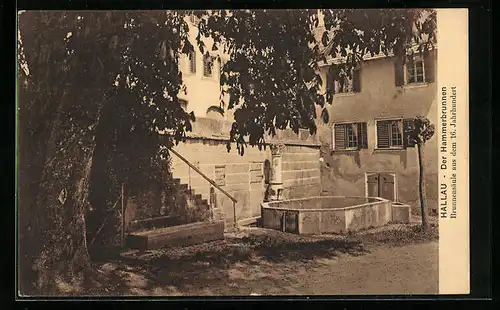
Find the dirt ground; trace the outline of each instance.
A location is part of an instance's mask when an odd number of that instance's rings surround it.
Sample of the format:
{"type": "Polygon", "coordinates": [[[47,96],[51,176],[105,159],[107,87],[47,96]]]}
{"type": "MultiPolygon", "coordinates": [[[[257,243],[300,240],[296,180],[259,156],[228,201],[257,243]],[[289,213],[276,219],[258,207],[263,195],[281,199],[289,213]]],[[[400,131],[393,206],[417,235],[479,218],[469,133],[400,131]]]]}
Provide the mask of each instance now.
{"type": "Polygon", "coordinates": [[[239,296],[260,295],[410,294],[434,294],[438,292],[438,253],[437,230],[435,226],[428,232],[421,232],[418,225],[393,225],[344,236],[334,235],[302,236],[258,228],[245,229],[236,234],[228,234],[224,240],[186,247],[178,247],[140,253],[132,251],[97,261],[96,265],[100,278],[89,286],[86,295],[126,295],[187,296],[235,295],[239,296]]]}

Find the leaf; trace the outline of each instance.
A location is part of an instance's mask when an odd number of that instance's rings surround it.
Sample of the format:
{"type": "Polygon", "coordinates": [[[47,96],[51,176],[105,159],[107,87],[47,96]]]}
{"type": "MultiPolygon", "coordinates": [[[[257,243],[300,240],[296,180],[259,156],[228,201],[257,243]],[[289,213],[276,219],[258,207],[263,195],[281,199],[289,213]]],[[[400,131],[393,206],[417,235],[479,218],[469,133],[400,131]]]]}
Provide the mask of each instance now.
{"type": "Polygon", "coordinates": [[[333,97],[334,97],[332,92],[331,91],[327,91],[326,94],[326,101],[331,105],[333,102],[333,97]]]}
{"type": "Polygon", "coordinates": [[[328,35],[327,31],[324,31],[322,37],[321,41],[324,47],[325,45],[325,48],[328,44],[328,35]]]}
{"type": "Polygon", "coordinates": [[[323,108],[325,103],[325,97],[322,95],[318,94],[317,97],[317,104],[321,107],[323,108]]]}
{"type": "Polygon", "coordinates": [[[321,113],[321,118],[325,124],[328,124],[329,122],[329,114],[327,109],[325,108],[324,107],[321,113]]]}
{"type": "Polygon", "coordinates": [[[223,109],[219,106],[215,106],[214,105],[210,106],[207,110],[207,113],[212,111],[220,114],[223,116],[224,114],[224,109],[223,109]]]}

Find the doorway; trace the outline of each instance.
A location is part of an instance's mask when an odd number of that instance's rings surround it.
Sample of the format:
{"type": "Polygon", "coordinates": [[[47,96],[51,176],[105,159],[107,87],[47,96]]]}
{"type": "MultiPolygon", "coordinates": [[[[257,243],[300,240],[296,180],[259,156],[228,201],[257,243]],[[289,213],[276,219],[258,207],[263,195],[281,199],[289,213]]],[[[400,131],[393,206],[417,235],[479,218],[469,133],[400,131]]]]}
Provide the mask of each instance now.
{"type": "Polygon", "coordinates": [[[395,173],[381,172],[366,172],[365,175],[366,184],[365,185],[365,192],[366,196],[371,197],[380,197],[386,199],[390,201],[397,201],[397,188],[396,175],[395,173]]]}

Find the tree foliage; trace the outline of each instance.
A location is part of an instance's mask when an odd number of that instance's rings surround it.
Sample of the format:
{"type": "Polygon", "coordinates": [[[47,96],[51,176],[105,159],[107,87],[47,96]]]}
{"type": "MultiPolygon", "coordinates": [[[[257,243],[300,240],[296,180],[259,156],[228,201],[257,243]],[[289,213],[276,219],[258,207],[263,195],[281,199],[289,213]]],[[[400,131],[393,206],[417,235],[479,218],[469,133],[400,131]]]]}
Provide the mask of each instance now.
{"type": "Polygon", "coordinates": [[[426,141],[432,138],[435,132],[435,125],[431,123],[428,118],[419,116],[413,120],[413,130],[410,134],[410,138],[414,140],[416,144],[420,145],[424,145],[426,141]]]}
{"type": "Polygon", "coordinates": [[[193,49],[186,39],[187,27],[180,12],[165,11],[157,12],[59,12],[28,11],[19,16],[20,45],[19,64],[20,79],[19,96],[22,100],[19,106],[21,195],[26,198],[20,201],[21,225],[24,233],[21,250],[25,270],[34,270],[22,279],[27,290],[35,279],[38,292],[53,291],[61,277],[74,275],[78,270],[86,268],[88,259],[85,237],[85,210],[89,208],[91,174],[95,152],[101,150],[101,158],[113,162],[115,183],[132,180],[139,184],[157,168],[154,164],[161,155],[160,143],[168,145],[180,140],[189,128],[194,115],[184,112],[176,96],[182,90],[182,78],[178,64],[179,54],[193,49]],[[156,132],[165,129],[174,132],[170,140],[160,141],[156,132]],[[28,161],[34,161],[37,165],[29,165],[28,161]]]}
{"type": "Polygon", "coordinates": [[[200,49],[205,52],[201,39],[204,36],[213,38],[217,48],[228,54],[230,60],[223,66],[220,80],[222,96],[229,93],[229,102],[221,102],[222,106],[228,109],[235,109],[235,120],[230,135],[232,141],[236,141],[241,154],[244,153],[245,138],[249,140],[250,145],[257,145],[261,147],[265,144],[265,137],[267,133],[274,135],[278,129],[292,128],[296,132],[301,128],[308,128],[313,134],[315,130],[315,112],[314,103],[317,97],[317,90],[305,83],[317,79],[316,83],[321,83],[314,69],[316,65],[313,50],[309,47],[314,40],[311,21],[316,12],[315,10],[234,10],[230,11],[218,10],[201,19],[199,26],[200,32],[198,39],[200,49]]]}
{"type": "MultiPolygon", "coordinates": [[[[237,142],[239,152],[243,154],[247,139],[250,145],[264,146],[266,135],[274,135],[277,129],[290,128],[297,133],[300,128],[307,128],[313,134],[316,130],[316,103],[322,107],[327,102],[331,104],[333,100],[333,85],[326,85],[326,93],[321,92],[323,82],[318,73],[318,61],[326,62],[328,58],[342,58],[344,62],[332,65],[329,69],[335,80],[345,75],[350,76],[351,68],[360,62],[365,55],[384,53],[388,55],[392,53],[401,58],[416,45],[421,52],[428,50],[435,42],[435,11],[422,9],[402,10],[383,9],[377,10],[319,10],[324,17],[322,22],[317,10],[219,10],[211,11],[208,15],[198,12],[199,16],[203,17],[200,22],[198,40],[201,51],[205,52],[201,37],[213,37],[216,47],[229,54],[230,61],[224,65],[220,81],[222,92],[230,94],[228,102],[220,102],[223,107],[235,110],[235,120],[230,134],[231,140],[237,142]]],[[[325,108],[322,112],[322,119],[329,119],[325,108]]]]}

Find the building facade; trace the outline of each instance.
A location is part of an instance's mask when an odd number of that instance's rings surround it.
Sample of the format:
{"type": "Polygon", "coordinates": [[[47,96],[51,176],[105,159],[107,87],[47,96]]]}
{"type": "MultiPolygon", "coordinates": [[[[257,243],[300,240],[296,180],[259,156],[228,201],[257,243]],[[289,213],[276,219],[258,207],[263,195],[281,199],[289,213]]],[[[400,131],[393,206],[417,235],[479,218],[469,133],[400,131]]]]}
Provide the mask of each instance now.
{"type": "MultiPolygon", "coordinates": [[[[431,50],[423,57],[413,56],[404,64],[397,62],[395,57],[380,56],[367,58],[353,73],[351,78],[342,83],[329,81],[328,65],[321,66],[320,72],[324,86],[329,82],[335,85],[335,93],[332,105],[327,105],[329,118],[326,123],[318,120],[318,137],[321,143],[321,155],[324,160],[321,169],[322,195],[358,195],[377,196],[413,205],[415,212],[419,212],[418,175],[418,160],[416,146],[409,141],[407,134],[411,129],[412,119],[418,116],[427,117],[433,124],[437,124],[436,82],[435,84],[437,50],[431,50]]],[[[430,210],[436,210],[438,204],[437,181],[438,166],[437,133],[424,146],[424,162],[426,173],[426,183],[428,206],[430,210]]]]}

